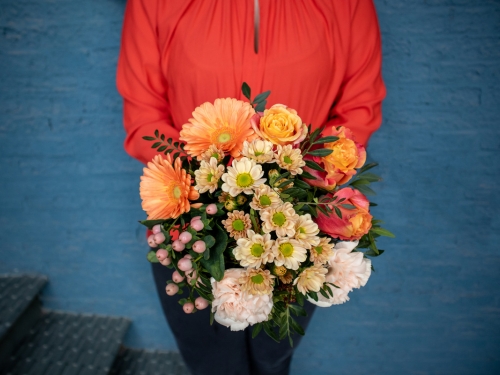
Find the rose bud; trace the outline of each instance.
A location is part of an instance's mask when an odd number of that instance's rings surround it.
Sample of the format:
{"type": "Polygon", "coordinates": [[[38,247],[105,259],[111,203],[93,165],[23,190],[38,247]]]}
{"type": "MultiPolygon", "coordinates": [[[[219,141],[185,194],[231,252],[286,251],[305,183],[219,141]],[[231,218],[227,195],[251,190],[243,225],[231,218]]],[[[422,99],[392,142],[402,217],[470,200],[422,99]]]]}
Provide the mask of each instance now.
{"type": "Polygon", "coordinates": [[[187,258],[183,258],[181,259],[180,259],[177,265],[180,270],[183,271],[188,271],[192,269],[193,268],[192,265],[191,259],[187,258]]]}
{"type": "Polygon", "coordinates": [[[191,241],[192,237],[191,233],[187,232],[182,232],[179,236],[179,241],[180,241],[184,244],[186,244],[191,241]]]}
{"type": "Polygon", "coordinates": [[[202,221],[198,219],[198,220],[193,221],[191,222],[191,226],[196,232],[201,231],[204,227],[204,225],[202,221]]]}
{"type": "Polygon", "coordinates": [[[160,262],[167,258],[169,256],[167,251],[163,249],[159,249],[156,253],[156,258],[157,256],[158,261],[161,261],[160,262]]]}
{"type": "Polygon", "coordinates": [[[153,226],[152,230],[153,234],[161,233],[161,226],[162,225],[158,224],[154,226],[153,226]]]}
{"type": "Polygon", "coordinates": [[[153,234],[149,236],[147,240],[149,246],[153,248],[158,246],[157,245],[157,244],[154,239],[154,234],[153,234]]]}
{"type": "Polygon", "coordinates": [[[206,249],[206,243],[203,241],[201,240],[199,240],[195,242],[192,247],[192,250],[197,253],[203,253],[206,249]]]}
{"type": "Polygon", "coordinates": [[[183,281],[184,280],[184,276],[181,275],[178,271],[174,271],[172,275],[172,279],[175,283],[179,283],[183,281]]]}
{"type": "Polygon", "coordinates": [[[160,264],[164,265],[162,266],[167,266],[171,264],[172,260],[170,257],[165,258],[164,260],[160,261],[160,264]]]}
{"type": "Polygon", "coordinates": [[[206,213],[210,215],[213,215],[217,213],[218,209],[216,204],[209,204],[206,208],[206,213]]]}
{"type": "Polygon", "coordinates": [[[194,304],[192,302],[188,302],[183,305],[183,309],[186,314],[189,314],[193,312],[194,308],[194,304]]]}
{"type": "Polygon", "coordinates": [[[171,283],[166,286],[166,294],[170,296],[176,295],[179,290],[179,289],[178,285],[171,283]]]}
{"type": "Polygon", "coordinates": [[[201,297],[197,297],[195,301],[195,306],[198,310],[202,310],[205,309],[208,305],[208,301],[205,299],[201,297]]]}
{"type": "Polygon", "coordinates": [[[157,244],[160,244],[164,242],[166,238],[164,234],[162,232],[154,234],[154,239],[157,244]]]}
{"type": "Polygon", "coordinates": [[[172,243],[172,247],[174,251],[180,252],[185,249],[185,244],[183,243],[179,240],[176,240],[172,243]]]}

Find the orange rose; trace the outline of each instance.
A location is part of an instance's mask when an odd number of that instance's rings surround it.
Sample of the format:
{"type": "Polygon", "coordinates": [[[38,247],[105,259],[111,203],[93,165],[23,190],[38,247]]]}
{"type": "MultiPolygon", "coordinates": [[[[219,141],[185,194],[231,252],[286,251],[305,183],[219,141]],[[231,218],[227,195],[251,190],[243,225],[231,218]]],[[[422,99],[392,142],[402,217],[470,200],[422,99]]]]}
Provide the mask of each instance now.
{"type": "Polygon", "coordinates": [[[297,111],[281,104],[275,104],[270,109],[266,109],[262,115],[257,114],[252,117],[251,122],[253,129],[258,136],[277,145],[297,144],[303,141],[307,135],[307,125],[302,122],[301,118],[297,115],[297,111]]]}

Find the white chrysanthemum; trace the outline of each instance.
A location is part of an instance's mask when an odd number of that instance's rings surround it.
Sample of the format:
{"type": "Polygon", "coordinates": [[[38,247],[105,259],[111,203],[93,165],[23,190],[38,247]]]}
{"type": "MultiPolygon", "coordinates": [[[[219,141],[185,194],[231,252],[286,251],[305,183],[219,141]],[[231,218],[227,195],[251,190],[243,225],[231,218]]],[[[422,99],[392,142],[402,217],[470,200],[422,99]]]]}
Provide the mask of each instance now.
{"type": "Polygon", "coordinates": [[[310,260],[316,265],[323,265],[327,263],[329,259],[333,254],[334,243],[330,243],[331,238],[327,237],[321,237],[319,243],[316,245],[311,247],[310,252],[310,260]]]}
{"type": "Polygon", "coordinates": [[[366,284],[371,274],[371,260],[364,258],[364,254],[361,252],[351,252],[357,245],[359,241],[343,241],[337,243],[333,250],[333,254],[328,261],[329,269],[328,267],[327,281],[332,283],[344,290],[351,291],[355,288],[360,288],[366,284]]]}
{"type": "Polygon", "coordinates": [[[208,150],[201,154],[201,155],[197,156],[198,161],[202,161],[203,160],[207,162],[209,162],[212,157],[216,158],[217,162],[221,162],[223,159],[225,155],[222,149],[216,147],[218,146],[214,145],[211,145],[208,150]]]}
{"type": "Polygon", "coordinates": [[[272,293],[275,276],[271,274],[269,270],[257,269],[250,268],[245,270],[239,280],[241,287],[241,291],[249,293],[255,295],[267,295],[272,293]]]}
{"type": "Polygon", "coordinates": [[[297,240],[288,238],[278,238],[275,242],[273,247],[273,251],[275,258],[274,262],[276,266],[282,266],[282,265],[288,269],[295,270],[299,268],[301,262],[305,261],[307,258],[307,251],[297,240]]]}
{"type": "Polygon", "coordinates": [[[300,215],[295,224],[295,234],[294,238],[298,240],[306,249],[310,249],[312,246],[316,246],[320,240],[318,236],[319,230],[318,226],[312,219],[310,214],[300,215]]]}
{"type": "Polygon", "coordinates": [[[211,278],[212,291],[214,298],[212,302],[212,312],[214,312],[214,319],[219,323],[234,331],[244,330],[248,325],[252,325],[263,321],[267,321],[273,306],[272,295],[271,293],[264,295],[255,295],[242,291],[239,280],[246,270],[239,268],[237,269],[227,269],[222,280],[218,282],[213,278],[211,278]]]}
{"type": "Polygon", "coordinates": [[[196,184],[195,189],[199,191],[199,193],[204,193],[208,191],[212,194],[218,187],[218,182],[223,173],[225,169],[223,165],[218,165],[217,159],[214,157],[212,157],[209,162],[202,160],[199,169],[194,172],[195,176],[196,184]]]}
{"type": "Polygon", "coordinates": [[[240,263],[241,267],[258,268],[263,264],[272,263],[274,259],[272,248],[274,241],[269,233],[263,235],[257,234],[252,230],[247,230],[247,238],[241,238],[237,240],[237,246],[232,250],[235,257],[240,263]]]}
{"type": "Polygon", "coordinates": [[[305,161],[303,159],[300,148],[295,148],[291,145],[282,146],[278,144],[277,149],[275,156],[277,164],[283,169],[287,170],[293,175],[302,174],[303,172],[302,167],[306,165],[305,161]]]}
{"type": "Polygon", "coordinates": [[[260,211],[260,216],[262,223],[262,229],[265,233],[269,233],[275,230],[278,237],[283,237],[287,236],[292,237],[295,235],[295,224],[299,217],[299,216],[295,211],[291,203],[287,202],[275,208],[267,208],[260,211]]]}
{"type": "Polygon", "coordinates": [[[229,193],[231,196],[235,197],[242,192],[248,195],[253,194],[253,189],[255,189],[266,181],[266,179],[262,177],[264,173],[261,166],[257,164],[252,160],[244,157],[239,160],[234,159],[231,166],[228,168],[227,173],[222,174],[222,179],[224,183],[222,186],[222,190],[229,193]]]}
{"type": "Polygon", "coordinates": [[[315,265],[304,269],[300,274],[294,281],[294,285],[296,285],[299,292],[305,295],[310,291],[319,292],[325,282],[325,276],[327,272],[328,272],[326,268],[320,265],[315,265]]]}
{"type": "Polygon", "coordinates": [[[277,192],[272,189],[269,185],[261,184],[257,190],[256,188],[253,198],[249,206],[255,210],[259,210],[267,208],[275,208],[283,203],[279,196],[277,192]]]}
{"type": "Polygon", "coordinates": [[[257,162],[261,164],[266,163],[270,163],[274,161],[273,143],[263,140],[257,139],[250,142],[245,141],[243,145],[242,155],[257,162]]]}

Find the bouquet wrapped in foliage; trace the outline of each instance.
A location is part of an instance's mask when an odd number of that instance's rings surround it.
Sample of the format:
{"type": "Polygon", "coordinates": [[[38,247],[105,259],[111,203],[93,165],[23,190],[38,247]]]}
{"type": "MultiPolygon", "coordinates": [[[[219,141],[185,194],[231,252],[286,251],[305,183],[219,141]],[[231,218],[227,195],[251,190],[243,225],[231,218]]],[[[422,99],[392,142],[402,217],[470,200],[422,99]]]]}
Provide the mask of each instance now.
{"type": "Polygon", "coordinates": [[[287,338],[292,346],[292,332],[305,333],[293,317],[306,314],[302,307],[305,300],[323,307],[345,303],[351,290],[365,285],[372,271],[371,258],[382,254],[375,242],[379,235],[393,236],[369,213],[371,204],[365,195],[373,193],[368,185],[380,178],[368,172],[376,163],[365,165],[366,155],[364,147],[356,142],[350,130],[344,127],[329,130],[328,136],[322,136],[323,128],[314,130],[303,122],[296,111],[280,103],[264,109],[270,92],[257,95],[252,102],[249,85],[243,84],[243,92],[250,102],[227,98],[203,104],[194,110],[193,117],[182,128],[179,142],[167,139],[157,130],[154,136],[143,137],[159,152],[144,170],[140,186],[142,205],[148,216],[142,223],[153,231],[147,240],[152,249],[148,254],[148,260],[176,269],[165,290],[168,295],[182,294],[187,287],[190,296],[179,301],[186,313],[193,313],[211,305],[211,318],[234,331],[253,326],[253,337],[263,330],[276,341],[287,338]]]}

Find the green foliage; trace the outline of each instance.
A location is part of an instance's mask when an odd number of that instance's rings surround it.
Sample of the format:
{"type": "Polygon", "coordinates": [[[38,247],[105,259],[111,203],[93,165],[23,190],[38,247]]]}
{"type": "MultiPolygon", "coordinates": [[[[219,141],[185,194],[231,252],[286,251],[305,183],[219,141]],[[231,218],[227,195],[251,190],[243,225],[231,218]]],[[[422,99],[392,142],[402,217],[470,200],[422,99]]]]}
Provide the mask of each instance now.
{"type": "Polygon", "coordinates": [[[228,237],[225,231],[217,223],[212,231],[215,241],[215,245],[211,248],[210,257],[209,259],[202,258],[201,263],[203,266],[211,275],[215,280],[219,281],[223,278],[225,267],[224,255],[224,251],[227,246],[228,237]]]}
{"type": "Polygon", "coordinates": [[[159,263],[159,261],[156,256],[156,252],[154,251],[149,251],[147,254],[147,260],[151,263],[159,263]]]}

